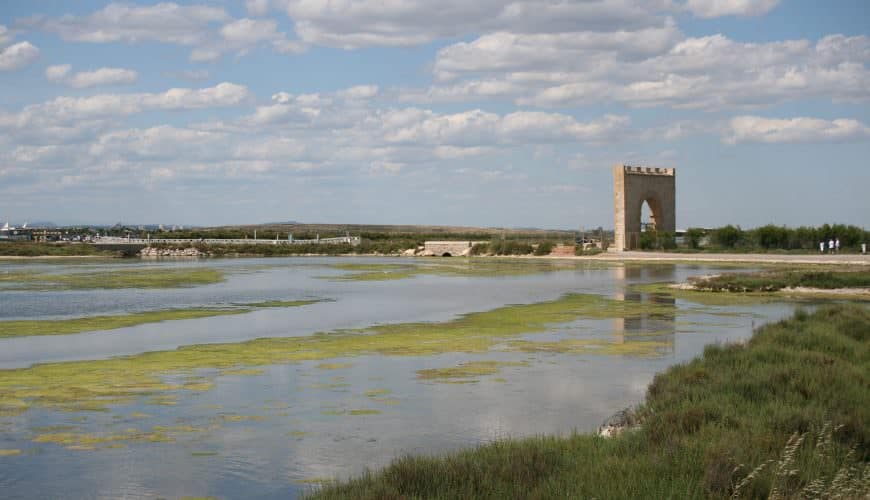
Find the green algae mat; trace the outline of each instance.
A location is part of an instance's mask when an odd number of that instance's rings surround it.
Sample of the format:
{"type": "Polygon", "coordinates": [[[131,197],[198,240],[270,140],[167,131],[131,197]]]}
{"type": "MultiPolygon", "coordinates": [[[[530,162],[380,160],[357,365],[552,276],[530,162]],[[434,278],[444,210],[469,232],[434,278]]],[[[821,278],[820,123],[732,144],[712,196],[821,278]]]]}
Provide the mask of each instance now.
{"type": "Polygon", "coordinates": [[[226,278],[221,270],[206,268],[195,268],[159,269],[137,268],[130,269],[60,273],[22,271],[0,272],[0,290],[33,291],[138,288],[153,289],[191,287],[222,282],[226,278]]]}
{"type": "Polygon", "coordinates": [[[151,311],[119,315],[106,315],[58,320],[32,320],[0,321],[0,338],[46,335],[61,335],[72,334],[90,331],[100,331],[124,328],[144,324],[167,321],[204,318],[227,315],[244,314],[260,308],[298,307],[320,302],[320,300],[296,300],[294,301],[269,301],[246,304],[238,304],[239,307],[229,308],[198,308],[151,311]]]}
{"type": "MultiPolygon", "coordinates": [[[[502,307],[488,311],[468,314],[449,321],[437,323],[406,323],[374,326],[366,329],[321,333],[306,337],[266,338],[239,343],[186,346],[172,351],[152,352],[103,360],[43,364],[24,369],[0,370],[0,415],[19,414],[34,406],[73,411],[106,409],[111,405],[129,404],[146,395],[156,401],[181,391],[209,390],[210,384],[194,371],[202,369],[235,370],[240,368],[306,361],[322,361],[366,355],[401,356],[423,356],[447,353],[482,353],[490,351],[524,352],[555,349],[552,342],[537,343],[518,337],[528,334],[547,332],[552,326],[584,318],[594,319],[625,318],[672,313],[671,306],[652,303],[623,302],[596,295],[570,294],[552,301],[502,307]],[[185,374],[192,378],[181,382],[169,382],[164,375],[185,374]]],[[[615,343],[612,349],[604,340],[593,345],[571,344],[564,349],[569,353],[654,355],[663,346],[661,341],[638,339],[629,353],[615,343]]]]}

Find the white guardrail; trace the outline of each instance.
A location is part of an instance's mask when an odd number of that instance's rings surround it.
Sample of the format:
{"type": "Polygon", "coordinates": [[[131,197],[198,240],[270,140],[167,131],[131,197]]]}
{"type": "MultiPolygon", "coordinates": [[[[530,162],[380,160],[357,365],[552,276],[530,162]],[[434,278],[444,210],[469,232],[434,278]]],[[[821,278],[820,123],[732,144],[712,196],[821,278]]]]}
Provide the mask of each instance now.
{"type": "Polygon", "coordinates": [[[291,245],[314,244],[348,244],[355,246],[360,244],[361,238],[357,236],[344,236],[344,237],[310,239],[221,239],[213,238],[191,239],[163,238],[138,238],[116,237],[98,237],[94,239],[94,243],[99,244],[143,244],[148,245],[165,243],[176,244],[187,244],[191,245],[200,244],[216,244],[233,245],[256,244],[291,245]]]}

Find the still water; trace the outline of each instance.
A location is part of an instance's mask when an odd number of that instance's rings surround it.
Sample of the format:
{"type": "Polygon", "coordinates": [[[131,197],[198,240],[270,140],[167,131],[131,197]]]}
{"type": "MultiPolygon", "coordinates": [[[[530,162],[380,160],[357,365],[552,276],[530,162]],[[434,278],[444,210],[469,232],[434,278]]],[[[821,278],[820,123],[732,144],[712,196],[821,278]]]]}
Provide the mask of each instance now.
{"type": "MultiPolygon", "coordinates": [[[[652,377],[669,366],[698,356],[706,344],[747,339],[753,327],[791,314],[793,304],[707,306],[632,292],[631,284],[685,280],[688,276],[718,272],[715,266],[660,265],[640,266],[571,264],[530,274],[416,274],[396,280],[359,281],[340,279],[353,273],[333,267],[336,263],[370,265],[418,265],[406,259],[364,258],[292,258],[191,261],[64,263],[0,263],[0,272],[114,272],[133,268],[162,269],[200,266],[224,271],[224,282],[190,288],[38,291],[0,290],[0,320],[59,319],[180,308],[252,303],[269,300],[324,299],[303,307],[257,309],[247,314],[146,324],[122,329],[66,335],[0,339],[0,371],[49,362],[104,359],[207,343],[235,343],[263,337],[304,337],[318,333],[396,323],[449,321],[460,315],[506,306],[554,300],[568,293],[594,294],[627,302],[656,302],[660,307],[655,315],[625,318],[581,319],[551,326],[548,331],[519,337],[533,341],[588,340],[618,346],[654,337],[659,347],[642,355],[618,348],[592,352],[521,352],[495,348],[476,353],[446,352],[425,356],[362,356],[270,365],[240,375],[202,368],[195,373],[212,384],[206,390],[178,392],[171,399],[145,398],[110,406],[108,411],[65,411],[35,406],[22,413],[0,414],[0,450],[18,450],[0,458],[0,497],[9,498],[141,498],[199,496],[226,498],[292,498],[329,479],[344,478],[383,466],[399,455],[439,453],[510,437],[594,431],[601,422],[617,410],[640,402],[652,377]],[[481,361],[511,362],[496,373],[462,380],[431,380],[420,377],[418,371],[481,361]],[[131,440],[93,446],[64,443],[45,435],[117,436],[155,428],[170,429],[168,441],[131,440]]],[[[181,374],[165,373],[168,382],[181,374]]]]}

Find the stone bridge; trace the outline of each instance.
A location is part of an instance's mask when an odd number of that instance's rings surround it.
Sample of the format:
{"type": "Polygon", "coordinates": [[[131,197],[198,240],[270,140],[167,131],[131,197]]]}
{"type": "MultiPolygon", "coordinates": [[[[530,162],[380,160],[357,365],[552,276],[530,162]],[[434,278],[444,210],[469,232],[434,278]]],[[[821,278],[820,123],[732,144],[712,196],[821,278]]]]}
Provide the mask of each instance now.
{"type": "Polygon", "coordinates": [[[470,255],[471,248],[475,242],[469,241],[428,241],[424,243],[423,256],[443,256],[447,257],[454,256],[466,256],[470,255]]]}

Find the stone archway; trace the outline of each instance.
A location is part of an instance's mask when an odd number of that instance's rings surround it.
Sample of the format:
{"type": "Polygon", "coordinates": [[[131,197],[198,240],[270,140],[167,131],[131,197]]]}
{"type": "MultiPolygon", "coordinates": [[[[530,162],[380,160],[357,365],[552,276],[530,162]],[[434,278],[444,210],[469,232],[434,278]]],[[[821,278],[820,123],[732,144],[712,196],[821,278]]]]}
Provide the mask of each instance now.
{"type": "Polygon", "coordinates": [[[639,247],[641,228],[641,214],[644,201],[648,204],[651,214],[651,221],[658,232],[674,233],[676,229],[675,208],[675,168],[635,167],[624,165],[618,165],[613,168],[614,178],[614,211],[615,223],[614,228],[615,240],[614,245],[617,251],[631,250],[639,247]]]}

